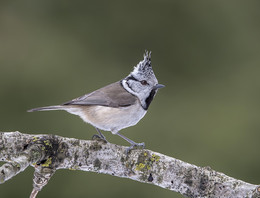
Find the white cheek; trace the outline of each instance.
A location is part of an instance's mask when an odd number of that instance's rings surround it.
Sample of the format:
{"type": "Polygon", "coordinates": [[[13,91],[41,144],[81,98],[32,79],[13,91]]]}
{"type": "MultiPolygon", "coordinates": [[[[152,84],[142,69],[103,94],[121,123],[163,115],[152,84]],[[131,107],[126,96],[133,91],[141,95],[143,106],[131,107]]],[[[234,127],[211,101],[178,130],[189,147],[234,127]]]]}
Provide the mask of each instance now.
{"type": "Polygon", "coordinates": [[[134,95],[136,95],[136,92],[135,92],[131,89],[129,87],[125,79],[124,81],[123,79],[122,84],[124,89],[125,89],[130,93],[134,95]]]}

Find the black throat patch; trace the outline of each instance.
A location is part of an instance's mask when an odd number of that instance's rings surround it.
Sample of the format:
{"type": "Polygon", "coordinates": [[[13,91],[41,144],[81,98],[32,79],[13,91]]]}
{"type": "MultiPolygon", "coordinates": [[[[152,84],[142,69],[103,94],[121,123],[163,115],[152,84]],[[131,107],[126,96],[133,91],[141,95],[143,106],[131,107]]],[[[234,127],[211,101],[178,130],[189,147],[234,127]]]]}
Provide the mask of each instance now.
{"type": "Polygon", "coordinates": [[[147,110],[151,103],[155,95],[157,90],[155,89],[153,89],[150,93],[148,97],[147,97],[145,101],[146,103],[146,108],[145,106],[144,110],[147,110]]]}

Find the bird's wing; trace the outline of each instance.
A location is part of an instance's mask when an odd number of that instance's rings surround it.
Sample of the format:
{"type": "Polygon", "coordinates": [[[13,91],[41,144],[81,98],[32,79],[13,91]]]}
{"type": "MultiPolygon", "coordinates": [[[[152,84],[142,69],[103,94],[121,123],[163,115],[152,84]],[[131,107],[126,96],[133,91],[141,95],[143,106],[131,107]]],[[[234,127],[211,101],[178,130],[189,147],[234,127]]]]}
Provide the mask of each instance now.
{"type": "Polygon", "coordinates": [[[118,107],[129,106],[135,103],[137,99],[137,97],[131,94],[125,90],[122,86],[120,82],[116,82],[85,95],[67,102],[62,105],[96,105],[112,107],[118,107]]]}

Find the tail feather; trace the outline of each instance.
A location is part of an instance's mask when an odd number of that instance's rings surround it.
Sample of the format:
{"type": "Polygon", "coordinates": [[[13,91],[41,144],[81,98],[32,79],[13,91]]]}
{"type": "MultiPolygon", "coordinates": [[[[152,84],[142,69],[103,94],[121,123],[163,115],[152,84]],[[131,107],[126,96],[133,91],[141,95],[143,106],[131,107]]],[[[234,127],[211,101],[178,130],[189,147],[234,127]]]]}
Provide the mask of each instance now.
{"type": "Polygon", "coordinates": [[[64,107],[60,105],[55,105],[57,106],[49,106],[36,108],[28,110],[27,112],[44,111],[57,110],[63,110],[64,108],[64,107]]]}

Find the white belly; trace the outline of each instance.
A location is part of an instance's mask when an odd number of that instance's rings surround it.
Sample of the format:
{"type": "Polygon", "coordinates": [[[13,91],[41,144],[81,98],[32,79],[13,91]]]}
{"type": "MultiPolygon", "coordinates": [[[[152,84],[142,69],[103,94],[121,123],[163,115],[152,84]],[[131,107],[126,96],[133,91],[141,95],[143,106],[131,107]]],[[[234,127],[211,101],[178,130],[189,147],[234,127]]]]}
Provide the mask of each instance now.
{"type": "Polygon", "coordinates": [[[78,107],[67,109],[68,112],[74,114],[78,115],[86,122],[102,130],[109,131],[110,131],[114,134],[121,130],[121,129],[129,127],[135,125],[143,118],[147,111],[143,109],[139,103],[138,102],[134,105],[133,105],[126,107],[115,108],[102,106],[86,106],[82,108],[78,107]]]}

